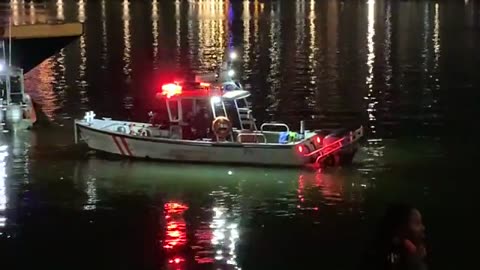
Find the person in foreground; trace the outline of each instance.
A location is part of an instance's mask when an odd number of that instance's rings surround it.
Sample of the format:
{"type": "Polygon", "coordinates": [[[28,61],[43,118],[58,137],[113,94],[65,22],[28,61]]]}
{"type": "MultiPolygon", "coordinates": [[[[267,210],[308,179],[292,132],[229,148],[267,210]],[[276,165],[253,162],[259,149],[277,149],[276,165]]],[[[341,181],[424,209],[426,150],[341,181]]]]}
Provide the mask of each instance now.
{"type": "Polygon", "coordinates": [[[425,228],[422,221],[422,217],[419,210],[407,204],[395,204],[389,206],[381,223],[374,253],[370,258],[368,269],[403,270],[427,270],[427,265],[425,261],[427,254],[425,244],[425,228]]]}

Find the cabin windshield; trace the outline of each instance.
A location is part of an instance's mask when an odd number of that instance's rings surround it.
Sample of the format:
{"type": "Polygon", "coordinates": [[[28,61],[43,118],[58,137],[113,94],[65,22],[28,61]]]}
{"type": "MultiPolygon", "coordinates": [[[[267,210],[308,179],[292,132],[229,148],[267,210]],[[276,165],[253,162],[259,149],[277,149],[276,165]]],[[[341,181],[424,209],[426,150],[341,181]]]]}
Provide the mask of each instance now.
{"type": "Polygon", "coordinates": [[[180,116],[178,102],[179,104],[178,100],[167,100],[168,104],[168,108],[169,118],[171,122],[176,122],[180,121],[180,116]]]}
{"type": "Polygon", "coordinates": [[[0,74],[0,97],[4,100],[8,100],[14,103],[19,103],[23,102],[23,91],[24,91],[22,83],[23,83],[23,78],[22,76],[18,76],[15,74],[10,75],[8,74],[0,74]],[[10,80],[9,95],[8,97],[7,85],[7,81],[10,80]]]}
{"type": "Polygon", "coordinates": [[[212,111],[214,114],[214,116],[215,118],[221,116],[227,117],[224,106],[223,102],[216,102],[212,101],[212,111]]]}
{"type": "Polygon", "coordinates": [[[227,117],[231,122],[233,128],[242,129],[242,112],[238,110],[248,109],[248,102],[244,99],[228,99],[217,97],[204,97],[200,98],[168,98],[163,100],[163,106],[158,107],[157,113],[162,114],[168,117],[167,121],[171,124],[178,124],[186,126],[197,126],[199,121],[204,122],[208,120],[210,124],[216,117],[227,117]]]}
{"type": "Polygon", "coordinates": [[[227,115],[227,116],[231,122],[233,127],[239,129],[241,129],[241,127],[239,115],[235,101],[236,100],[224,100],[224,104],[227,115]]]}
{"type": "Polygon", "coordinates": [[[248,108],[250,107],[248,103],[250,103],[247,100],[247,98],[242,98],[244,99],[240,99],[236,100],[236,101],[238,108],[248,108]]]}
{"type": "Polygon", "coordinates": [[[195,106],[197,102],[196,100],[190,99],[185,99],[183,100],[182,101],[182,121],[186,123],[190,123],[193,121],[194,117],[197,112],[197,106],[195,106]]]}

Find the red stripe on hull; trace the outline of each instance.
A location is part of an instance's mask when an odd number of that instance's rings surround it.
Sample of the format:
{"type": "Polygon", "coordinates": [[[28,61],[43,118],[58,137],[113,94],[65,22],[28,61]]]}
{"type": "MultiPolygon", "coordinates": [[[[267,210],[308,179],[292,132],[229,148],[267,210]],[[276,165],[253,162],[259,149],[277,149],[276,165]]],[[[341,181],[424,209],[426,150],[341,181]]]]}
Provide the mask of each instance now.
{"type": "Polygon", "coordinates": [[[131,150],[130,150],[127,142],[125,138],[124,137],[120,137],[120,140],[124,147],[126,151],[129,156],[132,156],[132,154],[131,150]]]}
{"type": "Polygon", "coordinates": [[[121,154],[121,155],[125,155],[125,153],[119,142],[116,140],[119,138],[113,135],[112,136],[113,140],[115,143],[121,154]]]}

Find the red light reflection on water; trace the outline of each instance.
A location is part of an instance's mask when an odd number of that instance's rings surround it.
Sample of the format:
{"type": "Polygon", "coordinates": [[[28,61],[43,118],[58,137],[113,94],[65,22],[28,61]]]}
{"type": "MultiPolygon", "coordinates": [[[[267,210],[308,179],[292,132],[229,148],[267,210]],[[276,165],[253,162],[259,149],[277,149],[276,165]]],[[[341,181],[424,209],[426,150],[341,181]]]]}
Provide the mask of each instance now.
{"type": "Polygon", "coordinates": [[[185,261],[182,257],[176,257],[174,258],[169,260],[169,263],[172,264],[179,264],[185,261]]]}
{"type": "Polygon", "coordinates": [[[166,232],[164,248],[167,249],[172,249],[179,246],[185,245],[186,241],[186,224],[182,214],[189,208],[185,205],[180,203],[173,202],[169,202],[164,205],[166,224],[166,232]]]}
{"type": "Polygon", "coordinates": [[[187,241],[186,234],[186,223],[183,214],[189,208],[184,204],[176,202],[169,202],[164,204],[164,210],[166,223],[165,230],[165,238],[163,247],[166,251],[168,265],[167,269],[177,269],[175,270],[183,269],[184,267],[185,258],[181,254],[181,248],[185,245],[187,241]]]}
{"type": "Polygon", "coordinates": [[[344,199],[345,192],[344,191],[343,178],[338,174],[324,174],[319,171],[315,175],[315,185],[320,188],[322,195],[327,203],[327,204],[332,205],[342,202],[344,199]]]}
{"type": "Polygon", "coordinates": [[[297,194],[298,201],[297,208],[303,210],[311,210],[318,211],[320,204],[333,205],[340,203],[344,201],[344,193],[343,180],[340,175],[336,174],[324,173],[320,170],[315,173],[299,174],[297,194]]]}

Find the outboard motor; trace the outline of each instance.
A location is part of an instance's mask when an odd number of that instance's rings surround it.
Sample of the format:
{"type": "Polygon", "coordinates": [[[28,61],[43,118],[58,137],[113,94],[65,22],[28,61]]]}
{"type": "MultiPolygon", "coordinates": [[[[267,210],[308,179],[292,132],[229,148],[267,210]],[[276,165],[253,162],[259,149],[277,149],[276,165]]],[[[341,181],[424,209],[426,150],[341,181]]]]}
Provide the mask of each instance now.
{"type": "MultiPolygon", "coordinates": [[[[337,145],[339,144],[332,145],[333,144],[337,141],[343,138],[347,133],[348,132],[344,129],[339,129],[333,131],[329,134],[323,139],[323,147],[326,147],[327,151],[331,151],[339,146],[337,145]],[[331,148],[328,146],[332,144],[331,148]]],[[[341,159],[341,154],[339,151],[335,151],[324,158],[321,162],[324,167],[339,165],[341,163],[342,157],[341,159]]]]}
{"type": "Polygon", "coordinates": [[[324,144],[324,140],[326,136],[327,136],[332,132],[329,130],[315,130],[316,137],[320,138],[319,139],[315,139],[315,143],[317,144],[317,147],[319,147],[323,145],[324,144]]]}
{"type": "Polygon", "coordinates": [[[326,146],[335,142],[339,140],[345,136],[347,131],[344,129],[339,129],[333,131],[324,137],[323,141],[323,145],[326,146]]]}

